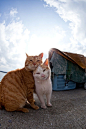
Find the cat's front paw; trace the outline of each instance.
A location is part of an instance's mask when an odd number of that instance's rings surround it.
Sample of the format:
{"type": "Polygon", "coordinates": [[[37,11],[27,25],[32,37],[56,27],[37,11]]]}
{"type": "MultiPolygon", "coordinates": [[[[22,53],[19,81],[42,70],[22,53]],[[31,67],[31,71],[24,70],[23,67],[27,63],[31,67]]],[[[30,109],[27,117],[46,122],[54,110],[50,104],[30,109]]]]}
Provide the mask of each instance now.
{"type": "Polygon", "coordinates": [[[44,106],[41,106],[41,108],[46,109],[48,107],[44,106]]]}
{"type": "Polygon", "coordinates": [[[52,107],[52,104],[50,103],[46,105],[49,107],[52,107]]]}
{"type": "Polygon", "coordinates": [[[36,110],[38,110],[40,108],[34,104],[31,104],[31,107],[36,110]]]}

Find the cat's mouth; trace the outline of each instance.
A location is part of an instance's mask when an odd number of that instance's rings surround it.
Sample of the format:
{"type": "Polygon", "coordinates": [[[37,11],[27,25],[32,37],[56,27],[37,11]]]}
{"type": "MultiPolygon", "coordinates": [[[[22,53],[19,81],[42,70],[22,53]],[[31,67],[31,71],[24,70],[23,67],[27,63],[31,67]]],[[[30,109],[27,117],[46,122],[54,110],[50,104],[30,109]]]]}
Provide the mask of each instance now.
{"type": "Polygon", "coordinates": [[[31,67],[33,68],[32,69],[34,70],[38,67],[36,65],[31,67]]]}
{"type": "Polygon", "coordinates": [[[43,80],[46,80],[48,77],[43,76],[45,77],[41,76],[42,81],[43,80]]]}

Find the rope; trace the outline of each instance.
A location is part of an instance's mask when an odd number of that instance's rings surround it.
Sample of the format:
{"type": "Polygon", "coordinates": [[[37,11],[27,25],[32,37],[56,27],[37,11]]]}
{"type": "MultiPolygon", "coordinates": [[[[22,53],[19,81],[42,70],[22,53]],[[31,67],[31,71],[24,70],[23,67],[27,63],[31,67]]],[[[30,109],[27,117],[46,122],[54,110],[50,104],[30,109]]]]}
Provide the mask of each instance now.
{"type": "Polygon", "coordinates": [[[0,71],[0,72],[4,73],[8,73],[7,72],[3,71],[0,71]]]}

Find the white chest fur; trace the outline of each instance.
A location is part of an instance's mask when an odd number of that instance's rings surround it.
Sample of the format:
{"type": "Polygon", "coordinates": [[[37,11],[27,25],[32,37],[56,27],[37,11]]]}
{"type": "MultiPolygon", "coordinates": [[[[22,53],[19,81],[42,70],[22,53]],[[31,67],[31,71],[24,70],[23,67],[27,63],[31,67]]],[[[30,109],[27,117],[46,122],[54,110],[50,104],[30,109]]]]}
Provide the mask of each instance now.
{"type": "Polygon", "coordinates": [[[50,79],[49,78],[46,80],[41,81],[39,80],[35,80],[35,84],[36,90],[37,93],[46,94],[47,94],[47,93],[52,91],[52,84],[50,79]]]}

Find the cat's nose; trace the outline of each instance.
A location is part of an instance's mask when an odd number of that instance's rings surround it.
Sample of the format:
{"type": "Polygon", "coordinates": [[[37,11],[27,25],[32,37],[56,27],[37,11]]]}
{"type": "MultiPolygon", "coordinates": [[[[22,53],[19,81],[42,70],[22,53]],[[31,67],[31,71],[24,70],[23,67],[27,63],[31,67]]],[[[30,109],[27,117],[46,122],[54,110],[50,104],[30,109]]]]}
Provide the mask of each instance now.
{"type": "Polygon", "coordinates": [[[33,63],[34,67],[36,64],[37,63],[33,63]]]}
{"type": "Polygon", "coordinates": [[[45,75],[43,74],[40,75],[43,77],[45,77],[45,75]]]}

